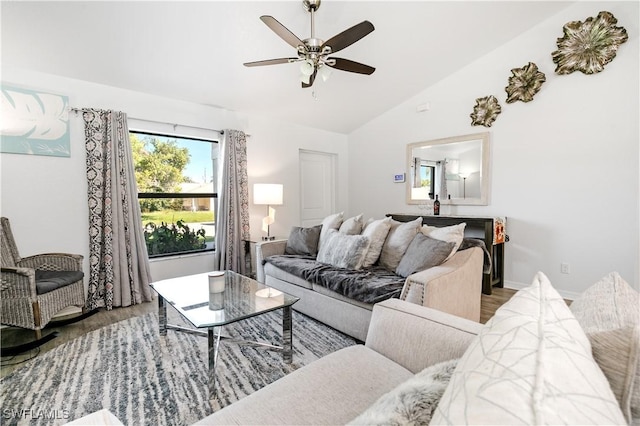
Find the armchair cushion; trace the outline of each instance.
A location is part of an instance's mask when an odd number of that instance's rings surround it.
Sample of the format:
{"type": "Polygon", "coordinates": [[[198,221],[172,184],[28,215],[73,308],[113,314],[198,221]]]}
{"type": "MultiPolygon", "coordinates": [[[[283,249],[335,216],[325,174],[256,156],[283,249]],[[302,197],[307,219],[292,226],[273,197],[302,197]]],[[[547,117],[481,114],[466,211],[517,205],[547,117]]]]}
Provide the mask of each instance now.
{"type": "Polygon", "coordinates": [[[41,295],[74,283],[83,279],[84,273],[80,271],[51,271],[35,270],[36,288],[36,294],[41,295]]]}

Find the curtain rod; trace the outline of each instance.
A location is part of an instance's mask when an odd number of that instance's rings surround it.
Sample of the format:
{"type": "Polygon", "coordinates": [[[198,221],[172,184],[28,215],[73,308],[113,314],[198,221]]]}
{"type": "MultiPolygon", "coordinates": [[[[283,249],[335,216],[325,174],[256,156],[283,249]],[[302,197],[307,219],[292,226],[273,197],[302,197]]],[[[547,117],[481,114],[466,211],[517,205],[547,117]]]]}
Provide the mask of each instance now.
{"type": "MultiPolygon", "coordinates": [[[[200,127],[196,126],[184,125],[174,123],[170,123],[158,121],[139,118],[133,117],[127,117],[134,120],[149,122],[152,123],[173,125],[174,132],[178,126],[183,127],[202,130],[211,131],[219,133],[220,135],[224,135],[224,131],[215,129],[200,127]]],[[[69,107],[69,111],[77,114],[83,111],[81,108],[69,107]]],[[[245,135],[248,137],[249,135],[245,135]]]]}

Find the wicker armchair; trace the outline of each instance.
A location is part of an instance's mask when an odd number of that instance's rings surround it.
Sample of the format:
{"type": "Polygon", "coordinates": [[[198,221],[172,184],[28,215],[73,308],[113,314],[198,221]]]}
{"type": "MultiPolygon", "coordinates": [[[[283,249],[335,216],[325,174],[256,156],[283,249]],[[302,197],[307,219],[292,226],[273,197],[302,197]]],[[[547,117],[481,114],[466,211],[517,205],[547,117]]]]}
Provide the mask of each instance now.
{"type": "Polygon", "coordinates": [[[0,217],[1,261],[1,324],[15,326],[35,330],[37,340],[41,338],[41,330],[58,311],[70,306],[82,307],[84,313],[85,296],[82,267],[83,255],[56,253],[42,254],[21,258],[15,243],[8,218],[0,217]]]}

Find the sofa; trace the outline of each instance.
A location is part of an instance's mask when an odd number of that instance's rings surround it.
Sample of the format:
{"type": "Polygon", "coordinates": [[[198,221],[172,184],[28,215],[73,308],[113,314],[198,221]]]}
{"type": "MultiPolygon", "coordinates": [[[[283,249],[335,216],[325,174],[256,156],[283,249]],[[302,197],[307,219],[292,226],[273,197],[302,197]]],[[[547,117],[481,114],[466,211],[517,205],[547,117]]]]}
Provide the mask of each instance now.
{"type": "Polygon", "coordinates": [[[289,239],[261,242],[256,245],[257,281],[300,298],[293,308],[336,329],[361,341],[366,338],[374,304],[389,298],[396,298],[436,309],[478,322],[480,318],[480,312],[483,269],[490,260],[481,240],[463,239],[464,226],[449,227],[459,236],[458,244],[435,240],[421,234],[421,219],[410,223],[401,223],[386,217],[368,226],[374,227],[378,223],[389,223],[389,232],[378,235],[379,243],[378,254],[366,268],[354,268],[362,251],[352,248],[364,240],[364,246],[370,248],[369,241],[376,238],[374,232],[369,232],[369,237],[358,239],[365,233],[343,235],[339,233],[340,226],[325,224],[315,230],[319,233],[329,230],[327,240],[323,242],[322,237],[318,236],[319,249],[315,252],[308,248],[309,242],[305,243],[305,249],[288,254],[291,240],[300,237],[295,231],[310,232],[310,229],[294,228],[289,239]],[[416,265],[440,248],[444,251],[436,261],[416,265]],[[408,263],[407,258],[412,252],[420,254],[406,270],[397,275],[397,271],[408,263]],[[341,250],[337,239],[347,240],[346,249],[341,250]],[[394,244],[404,230],[404,244],[394,244]],[[323,258],[323,250],[332,252],[323,258]]]}
{"type": "Polygon", "coordinates": [[[437,310],[400,300],[391,299],[375,304],[365,344],[348,347],[320,359],[201,420],[200,425],[265,424],[555,424],[638,424],[640,388],[638,294],[614,272],[597,283],[576,301],[573,313],[543,273],[538,273],[530,286],[519,291],[484,325],[437,310]]]}

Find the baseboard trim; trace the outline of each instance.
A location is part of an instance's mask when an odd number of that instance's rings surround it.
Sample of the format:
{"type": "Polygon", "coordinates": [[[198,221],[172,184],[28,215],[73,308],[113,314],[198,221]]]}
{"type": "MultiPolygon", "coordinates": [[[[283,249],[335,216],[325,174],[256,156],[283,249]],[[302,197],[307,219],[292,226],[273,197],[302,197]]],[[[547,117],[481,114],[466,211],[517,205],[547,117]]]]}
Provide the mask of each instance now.
{"type": "MultiPolygon", "coordinates": [[[[523,283],[512,281],[504,280],[504,287],[516,290],[519,290],[527,287],[531,285],[530,283],[523,283]]],[[[573,300],[577,299],[581,293],[559,289],[555,288],[558,292],[564,299],[573,300]]]]}

